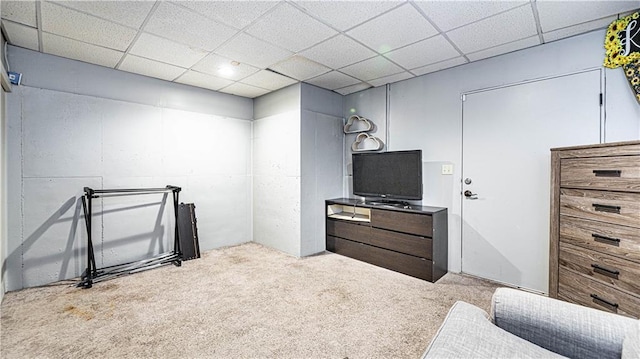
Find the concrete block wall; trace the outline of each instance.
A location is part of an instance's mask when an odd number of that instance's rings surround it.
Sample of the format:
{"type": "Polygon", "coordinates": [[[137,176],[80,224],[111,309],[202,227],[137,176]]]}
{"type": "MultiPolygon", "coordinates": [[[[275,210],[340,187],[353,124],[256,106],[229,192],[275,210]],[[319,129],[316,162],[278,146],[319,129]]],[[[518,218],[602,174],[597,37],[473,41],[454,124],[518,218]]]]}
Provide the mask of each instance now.
{"type": "MultiPolygon", "coordinates": [[[[195,202],[201,251],[251,241],[251,153],[253,100],[171,83],[11,47],[10,60],[23,75],[24,85],[18,87],[7,97],[8,235],[6,258],[3,262],[3,276],[8,291],[78,276],[86,267],[86,232],[80,200],[83,187],[104,188],[132,188],[163,187],[168,184],[181,186],[180,202],[195,202]],[[65,85],[41,72],[42,68],[65,71],[72,67],[75,74],[94,84],[90,94],[83,93],[85,84],[79,82],[65,85]],[[126,102],[117,89],[137,87],[145,96],[131,95],[126,102]],[[176,98],[184,99],[179,106],[171,104],[176,98]]],[[[154,194],[145,196],[114,197],[95,200],[92,232],[98,266],[106,266],[143,258],[172,249],[174,221],[171,195],[154,194]]]]}

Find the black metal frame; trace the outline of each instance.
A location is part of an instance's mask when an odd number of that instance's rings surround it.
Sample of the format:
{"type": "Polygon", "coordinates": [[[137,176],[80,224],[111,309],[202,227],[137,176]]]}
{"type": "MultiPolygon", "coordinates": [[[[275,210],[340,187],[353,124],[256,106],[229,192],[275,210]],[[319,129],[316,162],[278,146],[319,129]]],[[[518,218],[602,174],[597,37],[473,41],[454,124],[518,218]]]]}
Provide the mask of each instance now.
{"type": "Polygon", "coordinates": [[[82,202],[87,233],[87,267],[81,277],[81,282],[76,286],[86,288],[91,288],[93,283],[113,278],[127,274],[130,274],[172,263],[177,266],[181,266],[181,252],[178,228],[178,210],[179,194],[181,187],[168,185],[164,188],[115,189],[109,189],[95,190],[88,187],[84,187],[84,194],[82,197],[82,202]],[[147,259],[110,266],[102,268],[97,268],[94,252],[92,236],[92,199],[94,198],[151,194],[158,193],[169,193],[170,191],[173,196],[174,212],[175,216],[174,245],[174,249],[168,252],[162,253],[147,259]]]}

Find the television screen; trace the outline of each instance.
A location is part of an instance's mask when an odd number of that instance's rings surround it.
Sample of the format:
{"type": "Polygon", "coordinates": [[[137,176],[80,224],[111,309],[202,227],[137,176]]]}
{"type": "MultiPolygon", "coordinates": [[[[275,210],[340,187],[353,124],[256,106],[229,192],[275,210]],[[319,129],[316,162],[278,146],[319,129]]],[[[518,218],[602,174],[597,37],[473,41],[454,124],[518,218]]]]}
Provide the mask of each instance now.
{"type": "Polygon", "coordinates": [[[422,163],[421,150],[412,150],[410,151],[395,151],[379,153],[356,153],[352,155],[353,175],[353,191],[355,195],[366,197],[373,197],[393,199],[422,200],[422,163]]]}

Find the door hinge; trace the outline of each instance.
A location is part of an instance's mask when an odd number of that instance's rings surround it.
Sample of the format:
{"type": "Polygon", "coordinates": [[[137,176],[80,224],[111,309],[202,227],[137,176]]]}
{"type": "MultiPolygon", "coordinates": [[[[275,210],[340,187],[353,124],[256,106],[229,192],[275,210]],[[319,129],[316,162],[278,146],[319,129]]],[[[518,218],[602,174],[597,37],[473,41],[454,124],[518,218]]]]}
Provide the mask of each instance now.
{"type": "Polygon", "coordinates": [[[462,94],[461,97],[461,99],[463,102],[466,101],[466,94],[462,94]]]}
{"type": "Polygon", "coordinates": [[[599,96],[599,105],[602,106],[603,106],[603,93],[600,93],[599,96]]]}

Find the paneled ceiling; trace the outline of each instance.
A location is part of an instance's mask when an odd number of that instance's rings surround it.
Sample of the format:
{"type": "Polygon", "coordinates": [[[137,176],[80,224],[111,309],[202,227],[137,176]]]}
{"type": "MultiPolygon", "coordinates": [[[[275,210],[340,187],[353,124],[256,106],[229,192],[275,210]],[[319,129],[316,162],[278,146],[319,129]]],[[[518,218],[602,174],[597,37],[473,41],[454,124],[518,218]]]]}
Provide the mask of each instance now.
{"type": "Polygon", "coordinates": [[[496,0],[444,1],[191,1],[13,1],[1,0],[2,25],[10,44],[42,52],[152,77],[246,97],[253,98],[301,81],[344,94],[382,85],[603,28],[618,17],[640,8],[640,1],[572,1],[550,0],[503,1],[496,0]]]}

